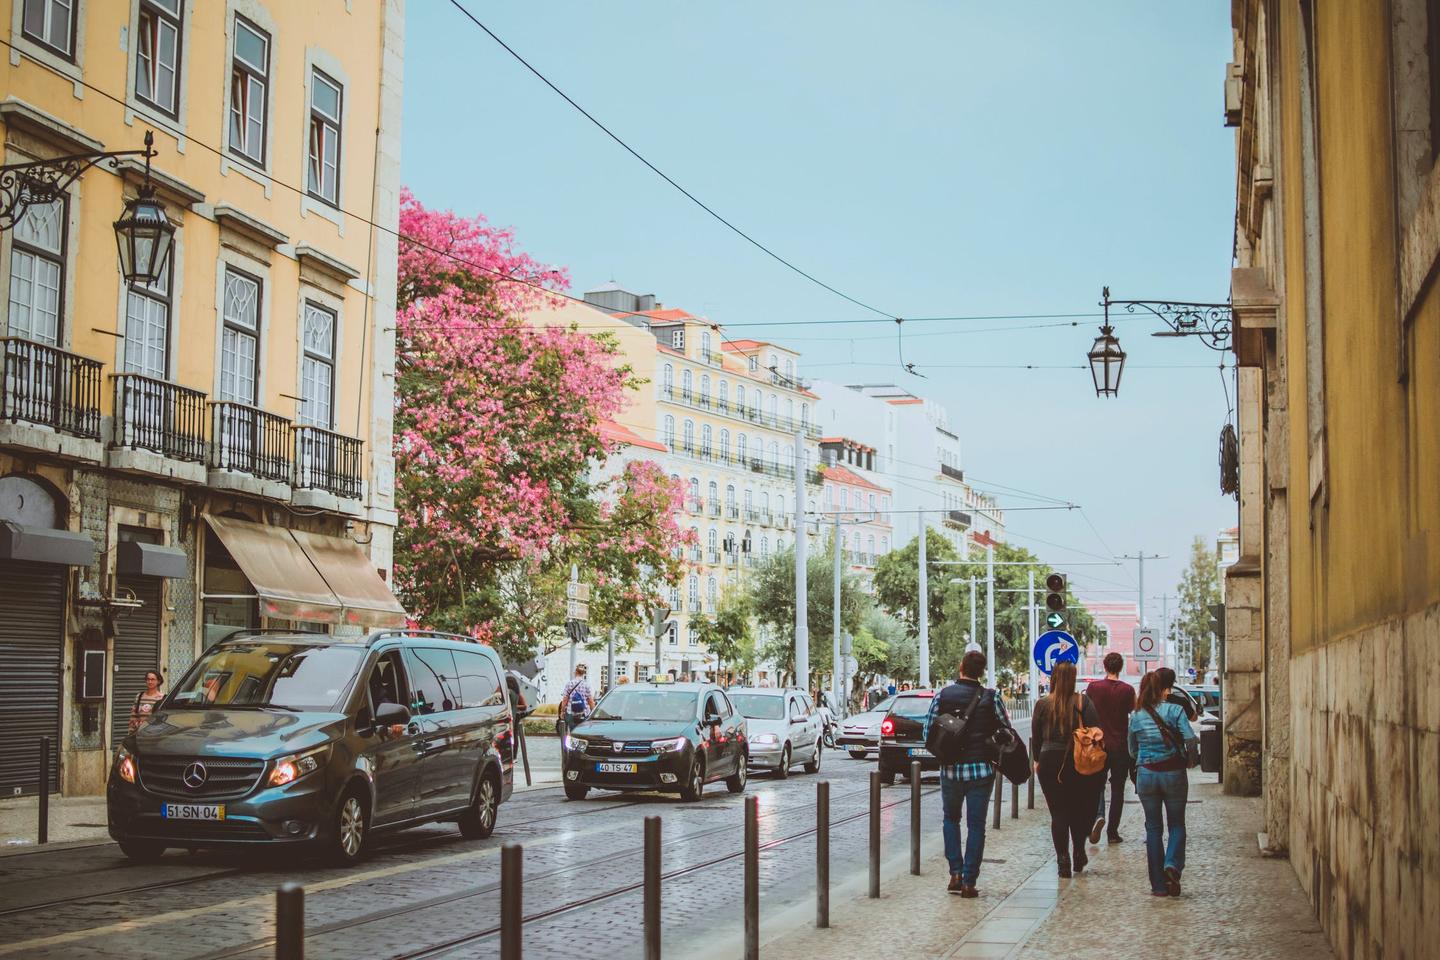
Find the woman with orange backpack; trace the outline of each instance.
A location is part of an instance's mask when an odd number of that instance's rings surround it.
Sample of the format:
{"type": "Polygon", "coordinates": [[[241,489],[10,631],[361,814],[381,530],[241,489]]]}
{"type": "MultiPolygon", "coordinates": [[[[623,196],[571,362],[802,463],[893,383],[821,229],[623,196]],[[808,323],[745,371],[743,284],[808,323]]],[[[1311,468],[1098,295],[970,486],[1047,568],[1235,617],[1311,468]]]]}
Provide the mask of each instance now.
{"type": "Polygon", "coordinates": [[[1105,757],[1098,713],[1089,698],[1076,692],[1076,667],[1072,662],[1056,663],[1051,680],[1051,692],[1037,702],[1032,718],[1031,752],[1051,817],[1051,831],[1060,877],[1067,878],[1084,869],[1088,862],[1085,844],[1094,819],[1104,781],[1105,757]]]}
{"type": "Polygon", "coordinates": [[[1172,669],[1162,667],[1143,676],[1135,711],[1131,715],[1127,740],[1130,753],[1136,762],[1136,790],[1145,815],[1147,864],[1153,896],[1179,896],[1185,849],[1185,813],[1188,791],[1187,769],[1189,765],[1187,744],[1197,739],[1184,708],[1167,700],[1177,677],[1172,669]],[[1168,823],[1168,844],[1163,836],[1168,823]]]}

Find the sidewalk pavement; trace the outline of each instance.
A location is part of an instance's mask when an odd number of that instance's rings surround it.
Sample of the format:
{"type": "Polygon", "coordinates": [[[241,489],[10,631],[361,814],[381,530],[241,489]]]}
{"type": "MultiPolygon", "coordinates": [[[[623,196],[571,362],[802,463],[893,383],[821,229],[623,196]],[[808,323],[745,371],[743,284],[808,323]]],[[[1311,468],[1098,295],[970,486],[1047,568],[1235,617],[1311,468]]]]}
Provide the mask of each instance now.
{"type": "MultiPolygon", "coordinates": [[[[82,841],[89,842],[108,841],[106,802],[104,796],[62,797],[53,793],[49,800],[48,842],[52,844],[82,841]]],[[[33,796],[0,799],[0,856],[11,850],[36,847],[38,839],[38,798],[33,796]]]]}
{"type": "Polygon", "coordinates": [[[1000,832],[988,831],[978,899],[962,899],[946,893],[947,868],[942,853],[937,808],[928,804],[921,877],[908,875],[908,851],[890,851],[882,871],[882,898],[868,900],[863,875],[833,888],[830,929],[814,929],[811,904],[762,920],[762,955],[867,958],[885,943],[904,942],[907,959],[1106,960],[1124,954],[1162,949],[1209,958],[1332,960],[1333,954],[1287,860],[1261,858],[1255,836],[1262,823],[1261,800],[1224,796],[1212,775],[1193,779],[1187,815],[1187,864],[1180,899],[1150,896],[1144,854],[1143,815],[1133,796],[1128,800],[1121,828],[1126,843],[1090,847],[1091,863],[1080,877],[1062,881],[1056,874],[1043,798],[1017,821],[1009,819],[1008,798],[1000,832]]]}

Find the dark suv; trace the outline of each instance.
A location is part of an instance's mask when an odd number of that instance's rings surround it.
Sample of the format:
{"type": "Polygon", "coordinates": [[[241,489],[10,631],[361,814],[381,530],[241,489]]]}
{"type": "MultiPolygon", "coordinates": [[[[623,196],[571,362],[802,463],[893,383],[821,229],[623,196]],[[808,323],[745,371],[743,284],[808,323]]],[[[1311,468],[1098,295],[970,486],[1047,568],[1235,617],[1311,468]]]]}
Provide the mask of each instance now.
{"type": "Polygon", "coordinates": [[[153,860],[168,847],[304,843],[318,846],[345,864],[360,859],[371,834],[438,820],[456,821],[465,838],[487,838],[494,829],[499,803],[511,796],[516,722],[502,682],[502,666],[494,650],[463,638],[427,632],[387,631],[356,639],[290,632],[250,631],[234,634],[207,650],[155,709],[151,721],[121,743],[107,783],[108,830],[128,857],[153,860]]]}
{"type": "Polygon", "coordinates": [[[641,683],[616,686],[606,693],[589,716],[567,732],[563,746],[564,793],[571,800],[584,799],[590,789],[675,791],[687,802],[700,799],[706,783],[724,779],[730,792],[743,792],[747,779],[748,746],[746,721],[717,685],[706,683],[641,683]]]}
{"type": "Polygon", "coordinates": [[[924,726],[935,692],[927,690],[900,692],[895,698],[888,713],[880,723],[879,767],[882,783],[888,785],[893,784],[897,773],[908,780],[912,761],[920,761],[922,771],[939,770],[938,760],[925,748],[924,726]]]}

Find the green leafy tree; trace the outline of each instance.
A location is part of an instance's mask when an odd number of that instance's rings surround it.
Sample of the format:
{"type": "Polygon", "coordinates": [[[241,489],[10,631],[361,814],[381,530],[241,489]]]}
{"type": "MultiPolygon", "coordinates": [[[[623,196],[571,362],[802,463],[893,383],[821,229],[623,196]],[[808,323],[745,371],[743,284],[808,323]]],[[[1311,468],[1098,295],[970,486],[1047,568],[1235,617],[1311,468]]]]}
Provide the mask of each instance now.
{"type": "Polygon", "coordinates": [[[852,654],[857,664],[855,673],[850,679],[849,696],[852,704],[882,676],[913,680],[918,677],[918,648],[916,640],[907,630],[905,624],[893,616],[877,608],[872,608],[865,616],[858,631],[853,636],[852,654]]]}
{"type": "Polygon", "coordinates": [[[749,595],[742,590],[728,590],[721,598],[716,611],[712,617],[692,619],[691,628],[694,639],[717,657],[716,674],[728,673],[738,678],[748,676],[754,667],[758,653],[752,631],[752,609],[749,595]]]}
{"type": "MultiPolygon", "coordinates": [[[[750,583],[750,600],[757,622],[765,628],[766,636],[760,648],[761,658],[775,662],[781,671],[794,674],[795,558],[793,548],[772,555],[760,565],[750,583]]],[[[833,615],[833,556],[831,544],[807,556],[807,616],[811,629],[809,659],[812,685],[829,676],[833,665],[830,631],[833,615]]],[[[854,634],[873,603],[859,575],[846,571],[842,573],[841,629],[854,634]]]]}
{"type": "Polygon", "coordinates": [[[1210,653],[1213,649],[1214,639],[1210,606],[1221,602],[1217,553],[1207,548],[1203,539],[1197,535],[1192,544],[1191,557],[1178,586],[1179,610],[1174,629],[1181,639],[1189,643],[1192,663],[1202,675],[1209,667],[1210,653]]]}

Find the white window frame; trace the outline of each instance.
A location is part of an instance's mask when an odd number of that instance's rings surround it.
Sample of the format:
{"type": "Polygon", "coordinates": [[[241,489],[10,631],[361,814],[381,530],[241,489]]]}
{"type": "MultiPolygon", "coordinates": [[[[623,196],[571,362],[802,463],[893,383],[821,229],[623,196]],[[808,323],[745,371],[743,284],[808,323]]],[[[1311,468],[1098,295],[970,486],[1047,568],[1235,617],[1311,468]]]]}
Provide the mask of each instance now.
{"type": "Polygon", "coordinates": [[[78,43],[79,22],[84,18],[80,0],[12,0],[20,10],[20,28],[16,33],[31,44],[35,45],[68,62],[75,62],[78,43]],[[56,11],[63,9],[68,17],[68,28],[63,47],[54,44],[51,39],[56,11]],[[41,29],[42,37],[31,34],[25,29],[30,11],[37,8],[41,10],[43,25],[41,29]]]}
{"type": "Polygon", "coordinates": [[[72,93],[75,99],[83,99],[86,95],[83,79],[86,27],[85,5],[88,0],[74,0],[75,19],[72,31],[72,49],[68,56],[58,53],[46,43],[32,38],[24,32],[24,0],[12,0],[12,21],[9,42],[9,63],[17,68],[25,57],[51,69],[69,79],[72,84],[72,93]]]}
{"type": "MultiPolygon", "coordinates": [[[[279,35],[278,26],[266,7],[258,0],[227,0],[225,28],[225,69],[221,71],[223,113],[222,118],[222,156],[219,161],[222,175],[234,171],[264,187],[266,199],[272,197],[273,185],[270,174],[269,158],[273,157],[275,96],[274,92],[274,66],[277,60],[276,39],[279,35]],[[249,21],[251,25],[268,34],[269,42],[269,94],[266,99],[266,121],[263,133],[265,164],[259,164],[231,149],[230,137],[233,81],[233,55],[237,16],[249,21]]],[[[304,151],[300,151],[303,163],[304,151]]]]}
{"type": "Polygon", "coordinates": [[[132,35],[130,90],[135,100],[149,110],[157,111],[172,122],[179,121],[181,105],[181,86],[185,49],[186,3],[182,0],[137,0],[134,6],[135,14],[132,21],[135,25],[132,35]],[[156,78],[150,81],[153,95],[163,61],[159,59],[160,40],[167,25],[174,31],[174,60],[171,66],[173,75],[170,102],[168,106],[156,97],[146,97],[139,89],[142,77],[156,78]],[[148,15],[156,26],[154,50],[149,70],[142,70],[141,62],[145,47],[141,20],[148,15]],[[167,9],[166,2],[173,2],[175,10],[167,9]]]}
{"type": "Polygon", "coordinates": [[[168,131],[176,137],[176,152],[183,154],[187,148],[188,82],[189,77],[187,43],[191,37],[190,28],[194,21],[195,0],[180,0],[180,32],[175,97],[175,112],[171,114],[147,100],[141,99],[137,93],[139,65],[138,48],[140,40],[139,24],[142,5],[148,0],[130,0],[130,13],[123,47],[127,61],[125,108],[125,123],[133,126],[138,120],[168,131]]]}
{"type": "Polygon", "coordinates": [[[298,424],[316,426],[332,431],[336,429],[336,400],[338,393],[338,353],[340,328],[338,311],[312,297],[302,300],[299,333],[301,366],[298,395],[303,398],[298,403],[295,420],[298,424]],[[316,419],[306,385],[310,380],[308,373],[312,367],[316,369],[328,367],[329,375],[328,397],[323,398],[328,416],[324,419],[316,419]],[[329,356],[311,348],[308,334],[312,314],[324,314],[330,321],[329,356]]]}

